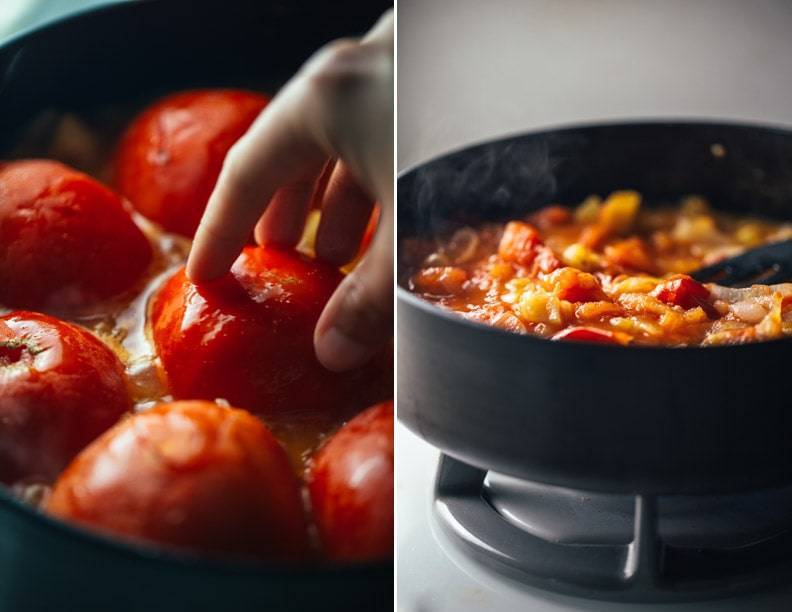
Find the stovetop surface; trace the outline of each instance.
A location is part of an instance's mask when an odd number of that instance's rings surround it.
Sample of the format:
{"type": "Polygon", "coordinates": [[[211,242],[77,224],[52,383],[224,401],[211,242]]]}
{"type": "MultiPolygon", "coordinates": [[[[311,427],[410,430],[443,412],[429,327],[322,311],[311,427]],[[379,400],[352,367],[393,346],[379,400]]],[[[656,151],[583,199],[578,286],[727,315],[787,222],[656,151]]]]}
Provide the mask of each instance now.
{"type": "Polygon", "coordinates": [[[433,491],[439,452],[402,426],[397,425],[397,443],[400,457],[397,463],[397,498],[399,502],[397,545],[398,549],[397,570],[398,608],[400,612],[564,612],[583,611],[614,612],[715,612],[775,612],[792,608],[792,588],[754,594],[735,598],[683,604],[626,604],[573,598],[525,586],[484,568],[467,557],[439,530],[432,508],[433,491]]]}

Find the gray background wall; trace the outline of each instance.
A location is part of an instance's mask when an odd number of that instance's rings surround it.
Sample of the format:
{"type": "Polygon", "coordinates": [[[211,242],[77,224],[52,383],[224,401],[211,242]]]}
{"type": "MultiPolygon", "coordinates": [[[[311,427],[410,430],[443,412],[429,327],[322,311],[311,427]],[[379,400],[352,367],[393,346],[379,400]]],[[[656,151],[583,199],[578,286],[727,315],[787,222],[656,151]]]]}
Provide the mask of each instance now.
{"type": "Polygon", "coordinates": [[[792,122],[792,0],[400,0],[398,4],[398,168],[403,168],[438,153],[477,140],[529,128],[577,121],[634,117],[726,117],[785,123],[792,122]]]}

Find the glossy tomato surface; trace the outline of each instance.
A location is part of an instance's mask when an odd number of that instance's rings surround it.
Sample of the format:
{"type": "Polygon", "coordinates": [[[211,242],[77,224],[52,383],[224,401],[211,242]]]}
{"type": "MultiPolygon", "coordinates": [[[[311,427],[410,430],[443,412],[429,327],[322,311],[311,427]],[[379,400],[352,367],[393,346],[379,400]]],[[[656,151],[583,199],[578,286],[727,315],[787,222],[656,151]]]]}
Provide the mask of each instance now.
{"type": "Polygon", "coordinates": [[[81,453],[58,479],[46,508],[56,516],[123,537],[207,553],[287,560],[304,559],[309,549],[306,522],[298,483],[283,449],[261,420],[242,410],[222,407],[209,402],[192,401],[164,404],[126,419],[98,439],[81,453]]]}
{"type": "Polygon", "coordinates": [[[194,234],[229,149],[246,131],[270,99],[266,95],[240,90],[199,90],[173,94],[151,105],[131,124],[121,141],[116,159],[115,180],[118,189],[146,217],[160,224],[165,229],[191,238],[194,234]]]}
{"type": "Polygon", "coordinates": [[[116,422],[131,407],[122,364],[114,353],[97,338],[86,330],[45,315],[29,312],[15,312],[0,318],[0,481],[9,484],[21,480],[50,482],[81,449],[116,422]]]}
{"type": "Polygon", "coordinates": [[[367,409],[343,426],[317,453],[309,479],[309,487],[314,517],[325,555],[330,559],[344,561],[362,561],[386,558],[393,553],[393,504],[394,500],[393,477],[394,427],[393,402],[386,402],[367,409]]]}
{"type": "Polygon", "coordinates": [[[285,418],[291,421],[329,417],[335,422],[340,414],[346,414],[392,396],[391,367],[388,353],[356,372],[336,373],[326,370],[316,358],[313,345],[313,331],[322,309],[342,278],[335,268],[292,252],[262,247],[247,247],[232,267],[231,273],[216,281],[196,286],[187,279],[182,268],[162,288],[154,298],[151,311],[153,337],[173,394],[178,399],[199,398],[213,400],[219,397],[268,418],[285,418]]]}
{"type": "Polygon", "coordinates": [[[23,160],[0,164],[0,303],[11,307],[59,311],[83,308],[128,290],[140,280],[152,260],[152,250],[149,242],[125,209],[120,198],[96,180],[58,162],[47,160],[23,160]]]}

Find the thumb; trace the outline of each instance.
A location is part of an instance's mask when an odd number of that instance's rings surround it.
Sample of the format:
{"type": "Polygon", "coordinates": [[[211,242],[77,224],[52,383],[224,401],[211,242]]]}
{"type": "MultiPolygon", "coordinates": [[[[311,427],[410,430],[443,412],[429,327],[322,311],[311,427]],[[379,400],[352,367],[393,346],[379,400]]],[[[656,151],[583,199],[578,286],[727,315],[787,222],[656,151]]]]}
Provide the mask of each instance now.
{"type": "Polygon", "coordinates": [[[373,244],[359,266],[343,280],[326,306],[316,326],[314,341],[317,358],[327,368],[333,371],[344,371],[363,365],[379,351],[391,338],[393,329],[393,311],[392,208],[384,209],[389,219],[383,218],[373,244]]]}

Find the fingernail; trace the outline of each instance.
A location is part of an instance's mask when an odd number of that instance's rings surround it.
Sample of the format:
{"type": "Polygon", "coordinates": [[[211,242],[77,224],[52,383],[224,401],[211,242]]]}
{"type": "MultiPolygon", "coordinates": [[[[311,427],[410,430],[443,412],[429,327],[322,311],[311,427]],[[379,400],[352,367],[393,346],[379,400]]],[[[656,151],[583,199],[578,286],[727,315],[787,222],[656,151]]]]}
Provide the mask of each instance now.
{"type": "Polygon", "coordinates": [[[338,372],[348,370],[363,364],[370,358],[373,352],[372,347],[358,342],[334,327],[330,327],[318,340],[316,347],[317,359],[328,369],[338,372]]]}

